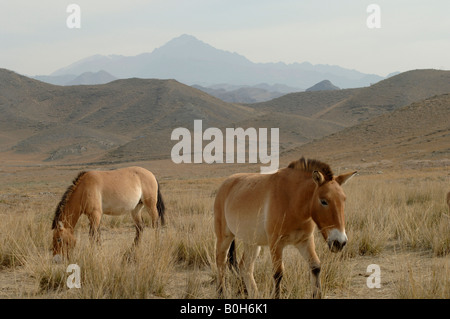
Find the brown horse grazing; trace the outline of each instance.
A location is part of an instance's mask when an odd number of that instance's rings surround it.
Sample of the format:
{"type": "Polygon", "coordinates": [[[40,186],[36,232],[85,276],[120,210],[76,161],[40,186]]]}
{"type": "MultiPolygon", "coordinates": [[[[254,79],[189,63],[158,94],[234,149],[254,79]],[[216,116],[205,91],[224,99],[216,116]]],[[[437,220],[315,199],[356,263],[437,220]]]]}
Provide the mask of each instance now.
{"type": "Polygon", "coordinates": [[[110,171],[81,171],[66,191],[57,207],[52,225],[53,233],[53,254],[55,262],[62,261],[62,256],[67,255],[70,249],[74,247],[76,241],[74,237],[74,229],[81,214],[87,215],[90,223],[90,229],[89,234],[91,239],[98,242],[100,238],[99,227],[102,214],[113,215],[117,216],[130,211],[135,224],[136,230],[135,244],[139,243],[140,235],[144,227],[141,211],[145,205],[151,218],[153,227],[157,224],[158,214],[163,226],[165,208],[158,183],[154,175],[149,171],[140,167],[129,167],[110,171]]]}
{"type": "Polygon", "coordinates": [[[331,251],[336,252],[341,250],[347,242],[344,224],[344,204],[346,197],[341,186],[357,172],[352,172],[335,177],[328,165],[316,160],[309,160],[302,158],[273,174],[267,175],[253,173],[233,175],[224,181],[217,193],[214,204],[216,243],[216,261],[218,269],[218,284],[219,296],[223,295],[225,281],[224,274],[228,250],[228,259],[235,260],[234,237],[241,239],[244,244],[244,251],[239,266],[239,270],[244,280],[249,297],[256,298],[258,290],[253,275],[254,263],[262,245],[269,245],[273,268],[273,276],[275,283],[273,297],[280,298],[280,284],[283,274],[282,252],[286,245],[294,245],[309,264],[312,273],[313,291],[313,298],[321,298],[320,271],[320,261],[315,251],[313,229],[317,225],[331,251]]]}

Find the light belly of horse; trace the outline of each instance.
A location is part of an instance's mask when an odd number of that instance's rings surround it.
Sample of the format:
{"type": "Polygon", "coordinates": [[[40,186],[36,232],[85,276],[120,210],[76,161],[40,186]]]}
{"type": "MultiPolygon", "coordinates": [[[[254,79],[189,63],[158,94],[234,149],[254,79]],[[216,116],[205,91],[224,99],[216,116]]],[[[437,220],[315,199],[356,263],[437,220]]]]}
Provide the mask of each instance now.
{"type": "Polygon", "coordinates": [[[268,244],[267,234],[266,233],[265,226],[267,210],[264,205],[262,209],[256,208],[249,210],[235,210],[232,212],[226,212],[225,217],[226,215],[227,224],[232,233],[238,238],[249,244],[264,245],[268,244]]]}
{"type": "Polygon", "coordinates": [[[107,215],[121,215],[126,213],[130,213],[133,209],[135,209],[139,202],[139,196],[132,196],[126,200],[121,200],[117,198],[113,199],[108,199],[110,200],[105,199],[102,201],[102,205],[103,213],[107,215]]]}

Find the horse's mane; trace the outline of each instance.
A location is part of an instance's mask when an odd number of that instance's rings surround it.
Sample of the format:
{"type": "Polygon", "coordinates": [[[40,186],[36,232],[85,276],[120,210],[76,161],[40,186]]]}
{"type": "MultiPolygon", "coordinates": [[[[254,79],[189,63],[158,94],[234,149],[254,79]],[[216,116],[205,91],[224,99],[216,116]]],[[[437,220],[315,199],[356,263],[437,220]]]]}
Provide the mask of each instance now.
{"type": "Polygon", "coordinates": [[[55,229],[60,218],[61,213],[64,211],[64,208],[82,176],[87,172],[83,171],[79,173],[77,177],[73,180],[72,185],[69,186],[63,195],[55,211],[55,215],[52,224],[52,229],[55,229]]]}
{"type": "Polygon", "coordinates": [[[299,160],[291,162],[288,166],[288,168],[309,172],[317,171],[321,172],[324,177],[326,181],[331,181],[333,178],[333,173],[329,165],[320,161],[313,159],[306,159],[303,157],[299,159],[299,160]]]}

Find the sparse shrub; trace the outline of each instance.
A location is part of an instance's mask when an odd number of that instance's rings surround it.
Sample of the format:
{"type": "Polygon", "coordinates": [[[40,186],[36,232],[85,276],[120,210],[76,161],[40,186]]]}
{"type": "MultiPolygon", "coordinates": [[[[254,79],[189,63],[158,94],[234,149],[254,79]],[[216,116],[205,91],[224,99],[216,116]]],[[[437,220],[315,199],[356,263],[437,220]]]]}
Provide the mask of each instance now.
{"type": "Polygon", "coordinates": [[[203,265],[206,260],[204,254],[204,249],[200,246],[196,245],[194,246],[189,244],[182,240],[178,242],[176,250],[176,258],[177,262],[190,266],[195,265],[203,265]]]}
{"type": "Polygon", "coordinates": [[[184,238],[178,241],[175,251],[176,256],[176,260],[180,263],[190,266],[196,266],[198,267],[211,265],[211,261],[214,257],[213,243],[211,240],[209,243],[197,238],[193,238],[189,235],[184,238]]]}
{"type": "Polygon", "coordinates": [[[39,289],[41,293],[51,291],[59,291],[67,288],[66,286],[67,274],[63,268],[59,266],[52,265],[48,266],[48,265],[43,267],[43,269],[35,275],[37,278],[39,289]]]}
{"type": "Polygon", "coordinates": [[[366,255],[376,255],[380,253],[383,247],[379,242],[375,243],[374,239],[367,235],[368,234],[363,234],[361,238],[359,240],[358,251],[359,255],[365,256],[366,255]]]}
{"type": "Polygon", "coordinates": [[[450,287],[448,279],[450,276],[450,270],[447,263],[439,265],[433,265],[430,267],[424,267],[419,271],[414,271],[410,265],[399,266],[401,270],[400,272],[402,275],[400,280],[396,284],[397,298],[408,299],[450,299],[450,287]]]}

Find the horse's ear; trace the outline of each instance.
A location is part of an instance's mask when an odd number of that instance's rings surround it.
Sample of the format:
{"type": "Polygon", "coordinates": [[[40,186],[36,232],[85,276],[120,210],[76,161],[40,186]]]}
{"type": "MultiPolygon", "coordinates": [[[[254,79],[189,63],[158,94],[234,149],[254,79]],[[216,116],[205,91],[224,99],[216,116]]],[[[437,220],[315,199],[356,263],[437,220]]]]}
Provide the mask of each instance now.
{"type": "Polygon", "coordinates": [[[58,221],[58,229],[60,230],[64,229],[64,225],[63,224],[61,221],[58,221]]]}
{"type": "Polygon", "coordinates": [[[340,175],[337,178],[336,176],[336,181],[341,185],[343,185],[350,179],[355,175],[356,175],[357,171],[353,171],[355,172],[352,172],[340,175]]]}
{"type": "Polygon", "coordinates": [[[325,181],[325,179],[322,173],[318,171],[313,171],[312,177],[315,183],[319,186],[321,186],[325,181]]]}

